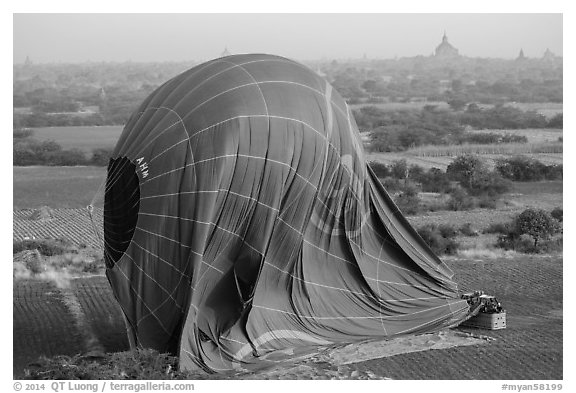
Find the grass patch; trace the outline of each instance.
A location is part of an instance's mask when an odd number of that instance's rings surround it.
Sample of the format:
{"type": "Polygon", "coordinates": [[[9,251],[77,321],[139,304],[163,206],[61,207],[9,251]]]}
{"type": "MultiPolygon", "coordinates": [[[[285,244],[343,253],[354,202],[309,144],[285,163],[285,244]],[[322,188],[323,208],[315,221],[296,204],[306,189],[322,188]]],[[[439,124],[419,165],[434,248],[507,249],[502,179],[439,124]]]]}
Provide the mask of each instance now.
{"type": "Polygon", "coordinates": [[[527,195],[548,194],[563,194],[563,180],[555,180],[553,181],[527,182],[513,182],[510,192],[511,193],[527,195]]]}
{"type": "Polygon", "coordinates": [[[68,356],[58,356],[51,358],[42,357],[36,362],[29,365],[25,370],[23,379],[42,380],[167,380],[181,380],[218,379],[219,375],[212,375],[201,372],[182,372],[177,369],[177,358],[166,354],[162,354],[156,351],[148,349],[107,354],[95,354],[68,356]]]}

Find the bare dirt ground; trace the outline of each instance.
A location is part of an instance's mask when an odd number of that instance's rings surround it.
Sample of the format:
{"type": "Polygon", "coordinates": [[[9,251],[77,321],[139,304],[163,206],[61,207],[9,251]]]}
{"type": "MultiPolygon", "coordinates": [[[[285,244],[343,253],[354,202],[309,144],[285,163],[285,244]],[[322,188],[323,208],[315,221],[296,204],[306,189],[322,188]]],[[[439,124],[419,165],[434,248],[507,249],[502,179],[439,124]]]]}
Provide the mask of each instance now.
{"type": "MultiPolygon", "coordinates": [[[[360,355],[356,361],[347,354],[346,362],[325,359],[321,362],[309,362],[288,368],[244,375],[245,379],[411,379],[507,379],[547,379],[558,380],[563,378],[562,256],[518,256],[511,258],[476,260],[450,259],[446,262],[451,266],[462,291],[480,289],[499,298],[507,312],[507,329],[494,331],[466,328],[459,328],[455,331],[492,337],[477,344],[440,349],[431,349],[366,360],[360,355]]],[[[14,281],[14,377],[22,375],[25,367],[40,356],[71,355],[99,348],[107,352],[125,351],[128,347],[121,315],[105,277],[93,276],[69,281],[69,285],[59,285],[49,282],[33,280],[14,281]]]]}

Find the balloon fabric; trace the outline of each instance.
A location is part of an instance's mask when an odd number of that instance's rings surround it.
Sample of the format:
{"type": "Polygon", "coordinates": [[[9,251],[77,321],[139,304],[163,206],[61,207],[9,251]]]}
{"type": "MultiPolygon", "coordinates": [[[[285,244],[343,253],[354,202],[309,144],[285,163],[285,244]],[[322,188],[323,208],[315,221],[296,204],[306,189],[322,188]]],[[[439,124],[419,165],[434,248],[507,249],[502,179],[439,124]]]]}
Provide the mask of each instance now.
{"type": "Polygon", "coordinates": [[[182,370],[202,369],[211,372],[245,369],[289,357],[319,346],[435,331],[458,324],[469,314],[468,303],[460,298],[450,270],[427,246],[403,216],[365,161],[360,133],[348,105],[326,80],[297,62],[273,55],[256,54],[229,56],[209,61],[178,75],[155,90],[128,120],[108,166],[104,206],[104,233],[107,276],[126,319],[132,345],[179,355],[182,370]]]}

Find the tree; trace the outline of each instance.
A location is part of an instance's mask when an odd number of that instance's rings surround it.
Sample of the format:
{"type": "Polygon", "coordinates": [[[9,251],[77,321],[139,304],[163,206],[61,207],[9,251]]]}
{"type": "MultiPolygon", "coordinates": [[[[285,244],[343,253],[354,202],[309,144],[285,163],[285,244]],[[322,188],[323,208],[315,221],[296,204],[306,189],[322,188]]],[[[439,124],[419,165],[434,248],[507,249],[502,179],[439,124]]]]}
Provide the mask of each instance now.
{"type": "Polygon", "coordinates": [[[446,172],[450,179],[460,182],[461,185],[467,189],[472,189],[476,180],[486,173],[486,169],[484,164],[478,157],[468,154],[459,156],[448,165],[446,172]]]}
{"type": "Polygon", "coordinates": [[[515,220],[515,229],[518,234],[526,234],[532,237],[534,241],[534,247],[536,248],[539,240],[546,240],[559,231],[559,226],[556,220],[549,213],[544,210],[540,209],[529,208],[522,212],[515,220]]]}
{"type": "Polygon", "coordinates": [[[406,160],[402,159],[401,160],[397,160],[393,161],[393,162],[390,169],[391,169],[392,178],[393,177],[400,180],[403,179],[407,179],[409,173],[408,166],[406,160]]]}

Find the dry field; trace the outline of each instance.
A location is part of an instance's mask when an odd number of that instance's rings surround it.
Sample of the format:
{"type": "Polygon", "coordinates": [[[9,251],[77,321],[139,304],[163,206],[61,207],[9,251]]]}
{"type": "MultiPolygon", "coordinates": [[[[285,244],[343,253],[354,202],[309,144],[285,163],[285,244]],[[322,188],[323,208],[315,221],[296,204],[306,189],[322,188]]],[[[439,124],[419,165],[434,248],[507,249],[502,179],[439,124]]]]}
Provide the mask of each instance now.
{"type": "Polygon", "coordinates": [[[502,135],[509,134],[519,136],[524,136],[528,139],[528,143],[533,144],[537,144],[549,142],[558,142],[559,138],[563,137],[563,129],[544,129],[495,129],[473,130],[467,132],[474,133],[496,133],[502,135]]]}
{"type": "Polygon", "coordinates": [[[34,128],[34,138],[41,140],[51,140],[55,141],[65,149],[79,149],[85,152],[90,153],[93,149],[100,148],[109,148],[114,147],[122,131],[123,126],[78,126],[76,127],[50,127],[34,128]]]}
{"type": "Polygon", "coordinates": [[[23,209],[21,210],[13,210],[13,240],[16,241],[27,239],[64,239],[70,242],[76,246],[86,246],[96,248],[102,248],[103,231],[102,233],[103,222],[102,209],[95,209],[93,215],[94,225],[86,209],[49,209],[49,217],[38,219],[34,217],[37,209],[23,209]]]}
{"type": "Polygon", "coordinates": [[[28,167],[13,167],[13,206],[15,210],[20,209],[37,208],[44,205],[48,205],[52,208],[82,208],[90,204],[99,188],[105,180],[106,168],[102,167],[57,167],[32,166],[28,167]]]}
{"type": "Polygon", "coordinates": [[[443,101],[424,101],[420,102],[412,102],[402,103],[398,102],[380,103],[369,103],[353,104],[349,105],[351,109],[355,110],[360,108],[369,106],[373,106],[385,111],[404,111],[411,110],[418,111],[422,110],[426,106],[434,106],[440,109],[449,109],[449,105],[443,101]]]}
{"type": "MultiPolygon", "coordinates": [[[[486,260],[448,259],[447,263],[453,270],[462,291],[480,289],[499,298],[507,313],[507,329],[495,331],[457,327],[456,331],[479,334],[493,339],[477,345],[413,352],[348,364],[347,379],[368,375],[373,379],[390,378],[404,380],[425,379],[442,380],[446,379],[467,380],[471,379],[508,380],[525,379],[562,380],[563,375],[562,257],[535,257],[517,257],[486,260]]],[[[67,287],[58,286],[51,282],[32,280],[15,280],[13,298],[14,358],[13,374],[16,379],[41,356],[71,355],[98,350],[109,352],[124,351],[128,346],[121,314],[106,280],[102,275],[73,279],[67,287]]],[[[328,363],[315,365],[313,374],[285,374],[280,378],[301,379],[328,379],[337,367],[328,363]]],[[[242,376],[247,379],[279,378],[263,373],[242,376]]]]}

